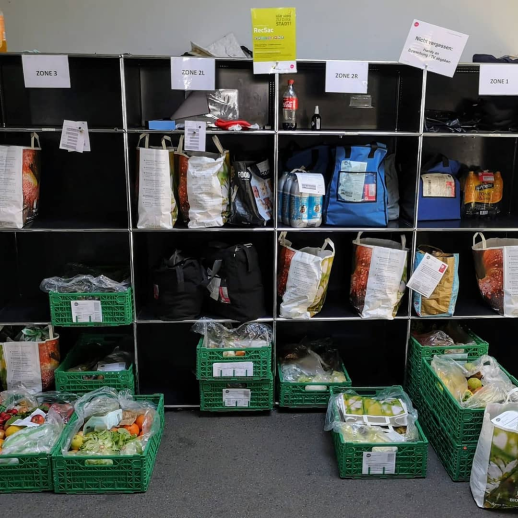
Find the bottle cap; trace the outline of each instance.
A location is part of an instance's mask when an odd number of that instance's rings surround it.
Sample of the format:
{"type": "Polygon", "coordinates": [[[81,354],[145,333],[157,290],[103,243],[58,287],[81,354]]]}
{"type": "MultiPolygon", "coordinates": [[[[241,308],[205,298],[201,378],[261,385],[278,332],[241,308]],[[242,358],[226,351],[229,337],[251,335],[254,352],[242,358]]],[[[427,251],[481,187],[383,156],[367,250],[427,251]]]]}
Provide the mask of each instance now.
{"type": "Polygon", "coordinates": [[[315,107],[315,112],[313,113],[318,114],[319,114],[319,107],[317,104],[315,107]]]}
{"type": "Polygon", "coordinates": [[[294,80],[293,79],[289,79],[291,80],[288,80],[288,85],[292,85],[294,84],[294,80]]]}

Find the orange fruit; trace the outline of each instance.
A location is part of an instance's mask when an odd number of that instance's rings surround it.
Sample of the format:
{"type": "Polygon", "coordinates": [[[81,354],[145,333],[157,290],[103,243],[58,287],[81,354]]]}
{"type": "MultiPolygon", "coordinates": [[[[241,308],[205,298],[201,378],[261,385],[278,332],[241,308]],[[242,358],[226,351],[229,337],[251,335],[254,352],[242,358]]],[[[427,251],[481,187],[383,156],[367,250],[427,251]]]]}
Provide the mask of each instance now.
{"type": "Polygon", "coordinates": [[[4,442],[4,439],[0,439],[0,451],[2,448],[2,446],[4,442]]]}
{"type": "Polygon", "coordinates": [[[140,431],[140,430],[137,424],[135,423],[131,425],[126,425],[122,427],[128,430],[131,435],[138,435],[140,431]]]}
{"type": "Polygon", "coordinates": [[[139,428],[141,431],[146,417],[146,415],[145,414],[142,414],[138,416],[135,422],[139,428]]]}

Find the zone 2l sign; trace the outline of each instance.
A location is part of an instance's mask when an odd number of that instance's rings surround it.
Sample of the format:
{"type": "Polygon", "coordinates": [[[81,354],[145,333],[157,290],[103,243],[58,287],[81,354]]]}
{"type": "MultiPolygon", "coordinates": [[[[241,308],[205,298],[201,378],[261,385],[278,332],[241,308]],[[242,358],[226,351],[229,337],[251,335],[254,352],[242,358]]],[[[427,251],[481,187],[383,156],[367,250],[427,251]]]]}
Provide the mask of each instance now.
{"type": "Polygon", "coordinates": [[[174,90],[215,90],[215,60],[208,58],[176,57],[171,57],[171,88],[174,90]]]}

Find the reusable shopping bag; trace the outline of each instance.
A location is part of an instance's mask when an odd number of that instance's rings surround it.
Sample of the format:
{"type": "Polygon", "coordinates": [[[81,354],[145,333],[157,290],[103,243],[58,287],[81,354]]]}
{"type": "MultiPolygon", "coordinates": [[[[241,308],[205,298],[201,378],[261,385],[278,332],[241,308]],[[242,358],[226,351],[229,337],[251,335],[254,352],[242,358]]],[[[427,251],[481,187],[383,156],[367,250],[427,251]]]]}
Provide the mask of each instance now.
{"type": "Polygon", "coordinates": [[[278,286],[278,293],[282,300],[280,307],[280,316],[286,318],[297,318],[308,319],[320,312],[324,304],[335,253],[334,243],[330,239],[326,239],[322,247],[307,247],[297,250],[291,247],[291,242],[286,239],[286,232],[282,232],[279,237],[280,250],[279,255],[278,286]]]}
{"type": "Polygon", "coordinates": [[[31,147],[4,145],[0,145],[0,227],[11,228],[22,228],[37,216],[39,207],[41,172],[40,166],[41,156],[41,149],[38,134],[31,133],[31,147]],[[37,147],[34,146],[37,140],[37,147]]]}
{"type": "Polygon", "coordinates": [[[229,198],[229,156],[228,151],[224,150],[217,136],[213,136],[213,141],[220,153],[194,152],[187,152],[183,150],[183,136],[182,134],[176,154],[178,163],[178,176],[177,180],[179,205],[183,220],[188,224],[189,228],[219,227],[224,225],[227,221],[230,209],[229,198]]]}
{"type": "Polygon", "coordinates": [[[515,280],[518,276],[518,239],[502,238],[491,238],[486,240],[483,234],[479,232],[474,235],[472,248],[478,285],[482,297],[490,307],[501,315],[509,317],[518,317],[518,286],[515,280]],[[476,243],[477,236],[481,237],[481,241],[476,243]]]}
{"type": "Polygon", "coordinates": [[[174,148],[166,146],[166,141],[171,141],[170,137],[164,136],[161,141],[162,147],[149,147],[149,134],[140,134],[137,150],[138,192],[138,228],[172,229],[177,219],[178,211],[173,189],[174,167],[174,148]],[[140,147],[140,142],[144,138],[144,147],[140,147]]]}
{"type": "Polygon", "coordinates": [[[350,292],[350,301],[362,318],[370,318],[393,319],[396,314],[406,287],[407,273],[407,260],[408,250],[405,246],[406,242],[405,236],[401,234],[401,244],[395,241],[373,238],[367,238],[361,239],[362,231],[353,242],[353,261],[350,292]]]}
{"type": "Polygon", "coordinates": [[[516,424],[518,420],[518,406],[516,393],[510,393],[506,403],[489,403],[485,409],[481,433],[478,442],[472,466],[470,481],[470,487],[476,504],[481,508],[504,509],[518,509],[518,428],[516,424]]]}
{"type": "Polygon", "coordinates": [[[449,266],[446,270],[431,296],[427,299],[417,292],[413,291],[413,302],[414,308],[418,316],[423,317],[448,317],[453,316],[458,295],[459,287],[459,277],[458,273],[459,261],[459,253],[450,254],[429,245],[421,245],[416,252],[414,270],[417,268],[427,253],[435,257],[449,266]]]}

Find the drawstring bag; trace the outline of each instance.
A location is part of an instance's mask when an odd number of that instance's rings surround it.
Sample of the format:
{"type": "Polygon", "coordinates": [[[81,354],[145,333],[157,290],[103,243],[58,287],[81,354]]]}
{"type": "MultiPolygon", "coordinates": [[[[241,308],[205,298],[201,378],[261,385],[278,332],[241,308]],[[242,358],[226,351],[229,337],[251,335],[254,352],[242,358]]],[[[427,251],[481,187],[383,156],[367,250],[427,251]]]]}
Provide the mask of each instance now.
{"type": "Polygon", "coordinates": [[[4,145],[0,145],[0,227],[20,229],[35,219],[38,214],[39,207],[41,172],[40,166],[41,158],[41,148],[39,138],[36,133],[31,133],[31,147],[4,145]],[[34,146],[37,140],[37,147],[34,146]]]}
{"type": "Polygon", "coordinates": [[[169,136],[164,136],[161,141],[162,147],[149,147],[149,134],[140,134],[137,150],[138,212],[137,228],[172,229],[177,219],[178,211],[173,189],[174,167],[174,148],[166,146],[166,141],[172,142],[169,136]],[[144,147],[140,147],[140,142],[144,138],[144,147]]]}
{"type": "Polygon", "coordinates": [[[178,176],[177,180],[179,205],[183,220],[191,228],[222,227],[227,221],[230,209],[229,198],[229,156],[228,151],[224,150],[217,136],[213,136],[213,141],[220,153],[194,152],[187,152],[183,150],[183,136],[182,134],[176,154],[178,163],[178,176]]]}
{"type": "Polygon", "coordinates": [[[421,245],[416,252],[414,270],[417,268],[427,253],[435,257],[448,265],[448,267],[442,277],[429,299],[425,298],[417,292],[413,291],[413,302],[414,308],[418,316],[423,317],[451,317],[454,313],[459,290],[459,277],[458,273],[459,261],[459,253],[450,254],[446,253],[439,249],[428,245],[421,245]]]}
{"type": "Polygon", "coordinates": [[[472,248],[475,266],[476,275],[480,292],[483,298],[490,307],[501,315],[508,317],[518,317],[518,289],[513,280],[518,273],[515,266],[518,262],[518,239],[502,238],[492,238],[486,240],[483,234],[479,232],[474,235],[472,248]],[[477,236],[481,238],[480,242],[476,243],[477,236]]]}
{"type": "Polygon", "coordinates": [[[189,320],[198,318],[201,314],[205,293],[205,288],[208,282],[205,270],[197,259],[182,256],[181,251],[176,251],[169,259],[164,261],[162,265],[153,271],[153,290],[155,305],[155,312],[158,318],[164,320],[189,320]]]}
{"type": "Polygon", "coordinates": [[[353,261],[350,291],[350,301],[362,318],[393,319],[397,312],[406,287],[407,273],[407,258],[406,237],[402,234],[400,243],[395,241],[373,238],[360,239],[363,232],[359,232],[353,243],[353,261]]]}
{"type": "Polygon", "coordinates": [[[332,266],[335,254],[334,244],[330,239],[326,239],[322,247],[307,247],[297,250],[291,247],[292,243],[286,239],[286,232],[282,232],[279,237],[280,250],[279,255],[278,286],[278,295],[283,299],[280,308],[280,316],[286,318],[309,319],[321,311],[325,301],[332,266]]]}

